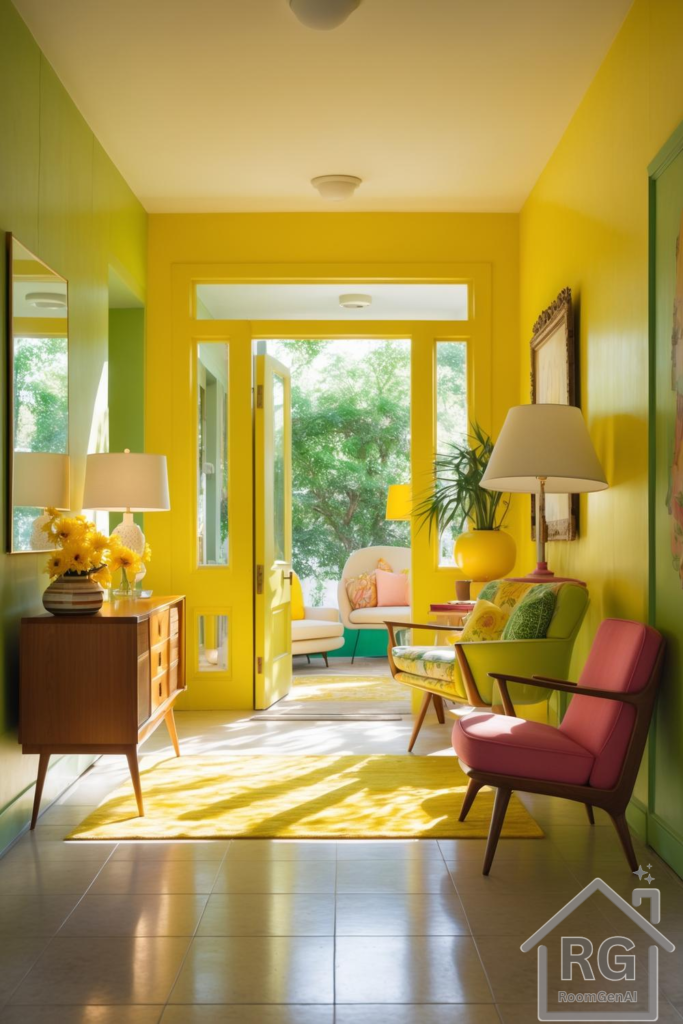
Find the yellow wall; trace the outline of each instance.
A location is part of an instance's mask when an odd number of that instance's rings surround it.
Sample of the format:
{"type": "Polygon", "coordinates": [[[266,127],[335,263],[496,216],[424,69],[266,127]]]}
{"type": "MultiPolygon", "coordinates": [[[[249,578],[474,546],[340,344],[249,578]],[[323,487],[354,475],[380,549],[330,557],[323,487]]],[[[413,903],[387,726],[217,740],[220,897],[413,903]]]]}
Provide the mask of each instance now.
{"type": "MultiPolygon", "coordinates": [[[[520,395],[528,402],[529,340],[534,319],[565,285],[573,289],[580,349],[580,402],[612,488],[581,500],[580,539],[573,543],[549,545],[549,558],[554,571],[588,580],[592,603],[575,652],[575,670],[581,666],[598,622],[607,615],[647,619],[648,554],[647,545],[648,513],[648,164],[683,118],[683,4],[678,0],[637,0],[570,125],[522,210],[520,225],[520,395]]],[[[648,800],[645,773],[637,789],[643,805],[648,800]]],[[[531,543],[524,540],[527,563],[534,559],[531,543]]]]}

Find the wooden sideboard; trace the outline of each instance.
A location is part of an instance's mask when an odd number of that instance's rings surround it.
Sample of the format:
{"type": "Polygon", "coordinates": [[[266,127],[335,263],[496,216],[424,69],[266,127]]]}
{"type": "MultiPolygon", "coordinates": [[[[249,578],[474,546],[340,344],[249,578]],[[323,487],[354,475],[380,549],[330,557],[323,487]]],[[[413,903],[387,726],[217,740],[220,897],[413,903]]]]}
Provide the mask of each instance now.
{"type": "Polygon", "coordinates": [[[123,753],[127,757],[140,815],[144,814],[138,763],[138,746],[165,720],[176,754],[180,754],[172,707],[185,686],[185,598],[176,596],[139,600],[117,600],[105,603],[97,615],[41,615],[22,619],[20,649],[20,714],[19,739],[24,754],[40,754],[31,828],[35,827],[50,756],[54,754],[90,753],[99,754],[123,753]]]}

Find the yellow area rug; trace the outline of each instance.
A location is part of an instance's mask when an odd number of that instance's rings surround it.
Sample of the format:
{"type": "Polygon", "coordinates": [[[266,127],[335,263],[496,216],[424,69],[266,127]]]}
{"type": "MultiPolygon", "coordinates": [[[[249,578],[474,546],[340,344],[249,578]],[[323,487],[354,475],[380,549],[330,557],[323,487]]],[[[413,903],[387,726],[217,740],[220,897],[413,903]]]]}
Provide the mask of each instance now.
{"type": "Polygon", "coordinates": [[[364,675],[350,676],[320,675],[312,676],[294,677],[289,695],[284,700],[289,701],[366,701],[403,702],[410,708],[410,691],[408,687],[395,681],[390,677],[364,675]]]}
{"type": "MultiPolygon", "coordinates": [[[[355,756],[188,755],[161,761],[141,774],[146,817],[138,817],[131,784],[120,788],[67,837],[71,840],[92,840],[270,838],[286,839],[479,838],[487,837],[494,793],[482,789],[464,824],[457,821],[467,781],[454,756],[369,755],[355,756]]],[[[544,833],[519,800],[512,796],[502,833],[504,837],[537,838],[544,833]]]]}

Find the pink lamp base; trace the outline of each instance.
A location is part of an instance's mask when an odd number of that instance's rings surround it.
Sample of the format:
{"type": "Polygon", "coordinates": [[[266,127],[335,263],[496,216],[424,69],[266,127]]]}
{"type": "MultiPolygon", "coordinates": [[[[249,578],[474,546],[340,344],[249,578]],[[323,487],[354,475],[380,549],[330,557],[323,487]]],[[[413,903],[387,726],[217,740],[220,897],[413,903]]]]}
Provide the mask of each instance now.
{"type": "Polygon", "coordinates": [[[541,583],[545,582],[552,583],[559,583],[570,582],[586,587],[586,582],[573,578],[556,576],[548,567],[547,562],[538,562],[535,570],[527,575],[522,577],[508,577],[507,579],[514,582],[537,583],[541,583]]]}

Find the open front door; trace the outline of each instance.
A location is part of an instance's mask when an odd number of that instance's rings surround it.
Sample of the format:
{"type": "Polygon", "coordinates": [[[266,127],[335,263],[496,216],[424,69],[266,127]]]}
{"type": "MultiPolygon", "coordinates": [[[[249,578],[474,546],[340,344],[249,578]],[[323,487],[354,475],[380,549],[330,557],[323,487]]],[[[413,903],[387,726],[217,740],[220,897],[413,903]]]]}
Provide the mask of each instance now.
{"type": "Polygon", "coordinates": [[[256,560],[255,633],[255,709],[266,709],[288,693],[292,675],[290,594],[291,589],[291,383],[289,370],[269,355],[257,355],[256,362],[255,465],[255,556],[256,560]]]}

